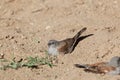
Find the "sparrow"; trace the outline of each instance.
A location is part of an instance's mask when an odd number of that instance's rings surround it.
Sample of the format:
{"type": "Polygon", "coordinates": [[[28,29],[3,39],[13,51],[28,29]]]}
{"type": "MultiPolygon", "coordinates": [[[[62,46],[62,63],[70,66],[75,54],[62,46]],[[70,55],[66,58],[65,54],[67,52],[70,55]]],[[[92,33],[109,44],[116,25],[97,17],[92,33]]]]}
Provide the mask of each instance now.
{"type": "Polygon", "coordinates": [[[49,40],[48,43],[48,54],[53,55],[64,54],[71,53],[73,50],[76,42],[79,38],[79,36],[88,28],[85,27],[83,28],[72,38],[68,38],[60,41],[54,40],[49,40]]]}
{"type": "Polygon", "coordinates": [[[112,57],[109,62],[100,62],[92,64],[75,64],[76,67],[80,68],[84,68],[84,71],[89,72],[102,74],[106,74],[115,75],[119,75],[120,73],[120,57],[116,56],[114,57],[112,57]]]}

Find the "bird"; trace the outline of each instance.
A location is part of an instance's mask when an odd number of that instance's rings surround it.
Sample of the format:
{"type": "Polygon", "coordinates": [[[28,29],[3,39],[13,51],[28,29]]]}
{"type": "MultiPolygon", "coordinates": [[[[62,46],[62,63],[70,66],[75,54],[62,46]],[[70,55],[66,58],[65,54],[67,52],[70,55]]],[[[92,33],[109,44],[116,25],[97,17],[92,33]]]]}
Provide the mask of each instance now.
{"type": "Polygon", "coordinates": [[[116,75],[120,75],[120,57],[116,56],[115,56],[111,58],[109,62],[99,62],[92,64],[75,64],[76,67],[80,68],[84,68],[85,73],[86,72],[90,72],[94,73],[103,74],[116,75]]]}
{"type": "Polygon", "coordinates": [[[68,38],[60,41],[54,40],[49,40],[48,43],[48,54],[52,55],[56,55],[55,56],[60,54],[64,54],[71,53],[73,50],[76,43],[79,38],[79,36],[88,28],[85,27],[83,28],[72,38],[68,38]]]}

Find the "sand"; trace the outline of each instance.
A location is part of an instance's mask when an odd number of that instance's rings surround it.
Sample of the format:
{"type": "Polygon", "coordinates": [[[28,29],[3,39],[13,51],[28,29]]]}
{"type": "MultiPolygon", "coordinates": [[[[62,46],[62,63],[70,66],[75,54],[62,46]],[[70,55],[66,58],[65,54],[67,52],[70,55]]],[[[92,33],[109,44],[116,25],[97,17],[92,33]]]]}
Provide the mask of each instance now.
{"type": "Polygon", "coordinates": [[[85,72],[84,71],[83,69],[79,69],[75,67],[74,68],[74,64],[82,63],[83,64],[88,64],[103,61],[109,61],[110,58],[114,56],[120,56],[120,4],[120,0],[65,0],[0,0],[0,54],[4,54],[6,59],[11,59],[12,57],[13,56],[19,59],[20,58],[24,58],[28,56],[42,56],[44,55],[44,51],[48,49],[47,45],[48,41],[52,39],[61,40],[71,37],[73,37],[78,31],[84,27],[88,28],[87,29],[81,36],[85,36],[91,34],[95,34],[92,36],[86,37],[85,39],[81,40],[75,48],[75,49],[71,54],[67,54],[62,57],[59,59],[59,63],[55,67],[51,68],[48,66],[41,66],[41,68],[37,69],[23,68],[17,69],[19,70],[9,69],[5,71],[1,70],[0,73],[0,80],[120,80],[120,76],[114,75],[115,76],[109,75],[104,75],[85,72]]]}

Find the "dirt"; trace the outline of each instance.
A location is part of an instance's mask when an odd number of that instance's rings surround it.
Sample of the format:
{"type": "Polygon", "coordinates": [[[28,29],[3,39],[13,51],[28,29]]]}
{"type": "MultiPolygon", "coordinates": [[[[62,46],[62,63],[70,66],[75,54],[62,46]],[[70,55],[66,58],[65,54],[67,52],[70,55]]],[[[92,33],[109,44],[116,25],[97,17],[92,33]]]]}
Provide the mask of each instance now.
{"type": "Polygon", "coordinates": [[[119,80],[120,76],[118,75],[104,75],[85,72],[84,71],[83,69],[79,69],[75,67],[74,68],[74,64],[83,63],[81,64],[88,63],[93,63],[101,61],[109,61],[110,58],[114,56],[120,56],[120,31],[119,33],[120,27],[120,0],[68,0],[70,1],[64,0],[0,0],[0,54],[4,54],[6,59],[11,59],[13,56],[17,58],[24,58],[28,56],[42,56],[44,55],[44,51],[48,49],[47,44],[49,40],[54,39],[58,40],[62,40],[66,38],[73,37],[78,31],[84,27],[87,27],[87,31],[86,31],[80,36],[85,36],[91,34],[95,34],[92,36],[90,36],[80,41],[76,47],[72,54],[67,54],[62,57],[59,59],[59,63],[55,67],[51,68],[48,66],[41,66],[41,68],[37,69],[23,68],[17,69],[19,70],[9,69],[5,71],[1,70],[0,73],[0,80],[119,80]]]}

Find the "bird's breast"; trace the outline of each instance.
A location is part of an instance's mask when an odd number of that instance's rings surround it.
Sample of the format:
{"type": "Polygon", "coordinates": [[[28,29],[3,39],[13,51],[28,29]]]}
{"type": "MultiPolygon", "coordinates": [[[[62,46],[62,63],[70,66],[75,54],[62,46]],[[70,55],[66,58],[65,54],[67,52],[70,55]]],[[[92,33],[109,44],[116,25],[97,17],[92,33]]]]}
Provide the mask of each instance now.
{"type": "Polygon", "coordinates": [[[49,46],[48,52],[49,54],[54,55],[58,55],[59,53],[57,49],[58,48],[50,47],[49,46]]]}

